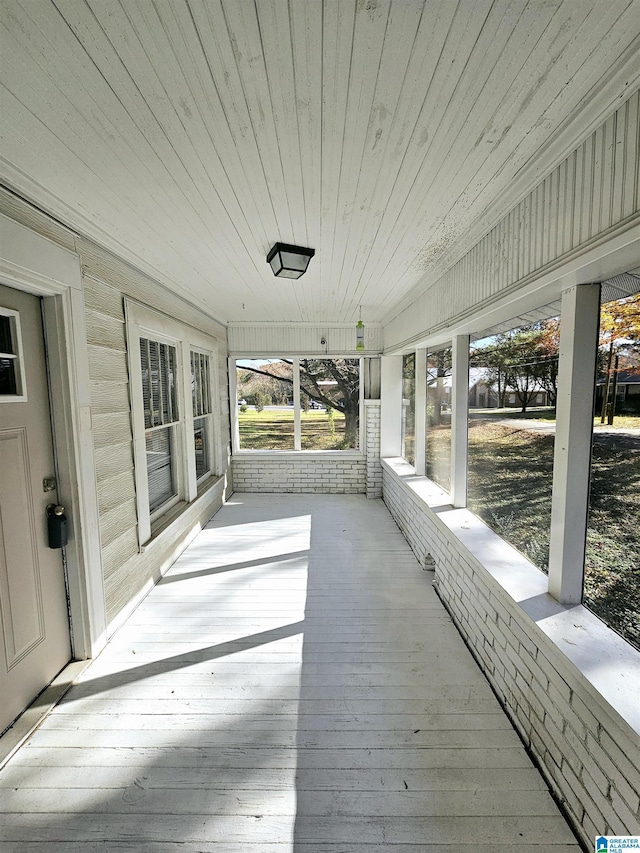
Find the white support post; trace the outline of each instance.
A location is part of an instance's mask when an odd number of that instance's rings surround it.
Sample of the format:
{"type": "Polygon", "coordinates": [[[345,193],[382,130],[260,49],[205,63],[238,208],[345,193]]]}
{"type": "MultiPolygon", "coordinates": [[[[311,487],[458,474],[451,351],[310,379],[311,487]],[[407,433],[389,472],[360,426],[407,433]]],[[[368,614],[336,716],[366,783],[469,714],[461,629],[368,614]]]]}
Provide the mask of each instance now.
{"type": "Polygon", "coordinates": [[[571,605],[579,604],[582,600],[590,476],[596,360],[598,343],[600,284],[576,285],[562,294],[561,330],[556,422],[549,564],[549,593],[561,603],[571,605]]]}
{"type": "Polygon", "coordinates": [[[402,356],[382,356],[381,361],[381,457],[399,457],[401,453],[402,386],[402,356]]]}
{"type": "Polygon", "coordinates": [[[232,453],[237,452],[240,448],[238,410],[237,397],[237,370],[235,357],[228,357],[228,375],[229,397],[232,443],[232,453]]]}
{"type": "Polygon", "coordinates": [[[426,475],[426,404],[427,374],[426,370],[427,362],[427,349],[418,349],[415,354],[415,471],[417,475],[422,476],[426,475]]]}
{"type": "Polygon", "coordinates": [[[300,383],[299,358],[292,358],[293,382],[294,421],[294,448],[297,452],[301,450],[301,436],[300,383]]]}
{"type": "Polygon", "coordinates": [[[452,346],[452,387],[451,462],[451,491],[452,503],[454,507],[465,507],[467,503],[467,473],[468,439],[469,351],[469,335],[459,335],[453,337],[452,346]]]}

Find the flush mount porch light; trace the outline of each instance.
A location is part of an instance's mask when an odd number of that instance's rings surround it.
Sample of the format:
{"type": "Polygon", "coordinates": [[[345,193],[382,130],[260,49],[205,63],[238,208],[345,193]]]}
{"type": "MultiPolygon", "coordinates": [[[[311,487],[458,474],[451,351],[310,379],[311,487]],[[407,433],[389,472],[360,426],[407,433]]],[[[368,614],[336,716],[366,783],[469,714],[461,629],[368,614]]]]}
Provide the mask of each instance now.
{"type": "Polygon", "coordinates": [[[315,255],[315,250],[281,243],[276,243],[269,252],[266,259],[270,265],[275,276],[293,279],[297,279],[303,275],[306,270],[310,260],[315,255]]]}

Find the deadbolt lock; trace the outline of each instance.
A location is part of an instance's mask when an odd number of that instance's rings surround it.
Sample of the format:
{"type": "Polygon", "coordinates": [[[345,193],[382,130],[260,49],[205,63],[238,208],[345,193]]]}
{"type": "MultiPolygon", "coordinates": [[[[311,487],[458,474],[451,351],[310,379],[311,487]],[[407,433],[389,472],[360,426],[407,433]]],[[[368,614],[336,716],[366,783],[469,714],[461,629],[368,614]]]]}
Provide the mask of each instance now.
{"type": "Polygon", "coordinates": [[[65,509],[62,505],[49,504],[46,509],[47,516],[48,536],[48,543],[50,549],[64,548],[68,542],[68,528],[67,519],[64,513],[65,509]]]}

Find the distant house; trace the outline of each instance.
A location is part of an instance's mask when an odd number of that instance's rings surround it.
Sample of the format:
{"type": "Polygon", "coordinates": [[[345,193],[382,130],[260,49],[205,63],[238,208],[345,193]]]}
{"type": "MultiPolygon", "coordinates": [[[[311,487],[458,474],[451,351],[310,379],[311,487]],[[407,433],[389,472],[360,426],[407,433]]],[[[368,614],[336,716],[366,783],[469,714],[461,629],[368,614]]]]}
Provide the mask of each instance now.
{"type": "Polygon", "coordinates": [[[487,372],[487,368],[477,367],[471,367],[469,370],[469,406],[472,408],[494,408],[499,406],[499,401],[496,388],[486,384],[485,379],[487,372]]]}
{"type": "MultiPolygon", "coordinates": [[[[618,410],[622,409],[636,412],[640,412],[640,372],[624,371],[620,371],[617,376],[616,399],[616,406],[618,410]]],[[[596,385],[596,397],[595,406],[597,412],[602,404],[602,399],[607,380],[606,375],[603,374],[598,377],[596,385]]],[[[613,374],[610,381],[613,383],[613,374]]],[[[610,400],[612,391],[610,389],[610,400]]]]}
{"type": "MultiPolygon", "coordinates": [[[[478,367],[469,369],[469,408],[498,408],[500,404],[496,385],[489,386],[485,381],[487,373],[487,368],[478,367]]],[[[504,406],[508,408],[521,408],[521,402],[515,389],[507,385],[504,396],[504,406]]],[[[550,405],[548,392],[543,389],[538,389],[527,404],[528,407],[545,406],[550,405]]]]}

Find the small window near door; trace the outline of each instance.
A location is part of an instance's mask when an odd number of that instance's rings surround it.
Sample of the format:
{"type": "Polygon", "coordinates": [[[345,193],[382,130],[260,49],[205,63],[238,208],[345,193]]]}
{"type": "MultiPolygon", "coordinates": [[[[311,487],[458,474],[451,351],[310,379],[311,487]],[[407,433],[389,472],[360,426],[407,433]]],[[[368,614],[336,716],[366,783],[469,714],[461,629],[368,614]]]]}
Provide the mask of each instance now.
{"type": "Polygon", "coordinates": [[[24,375],[20,326],[20,320],[18,312],[0,306],[0,401],[9,402],[23,402],[27,399],[24,375]]]}

